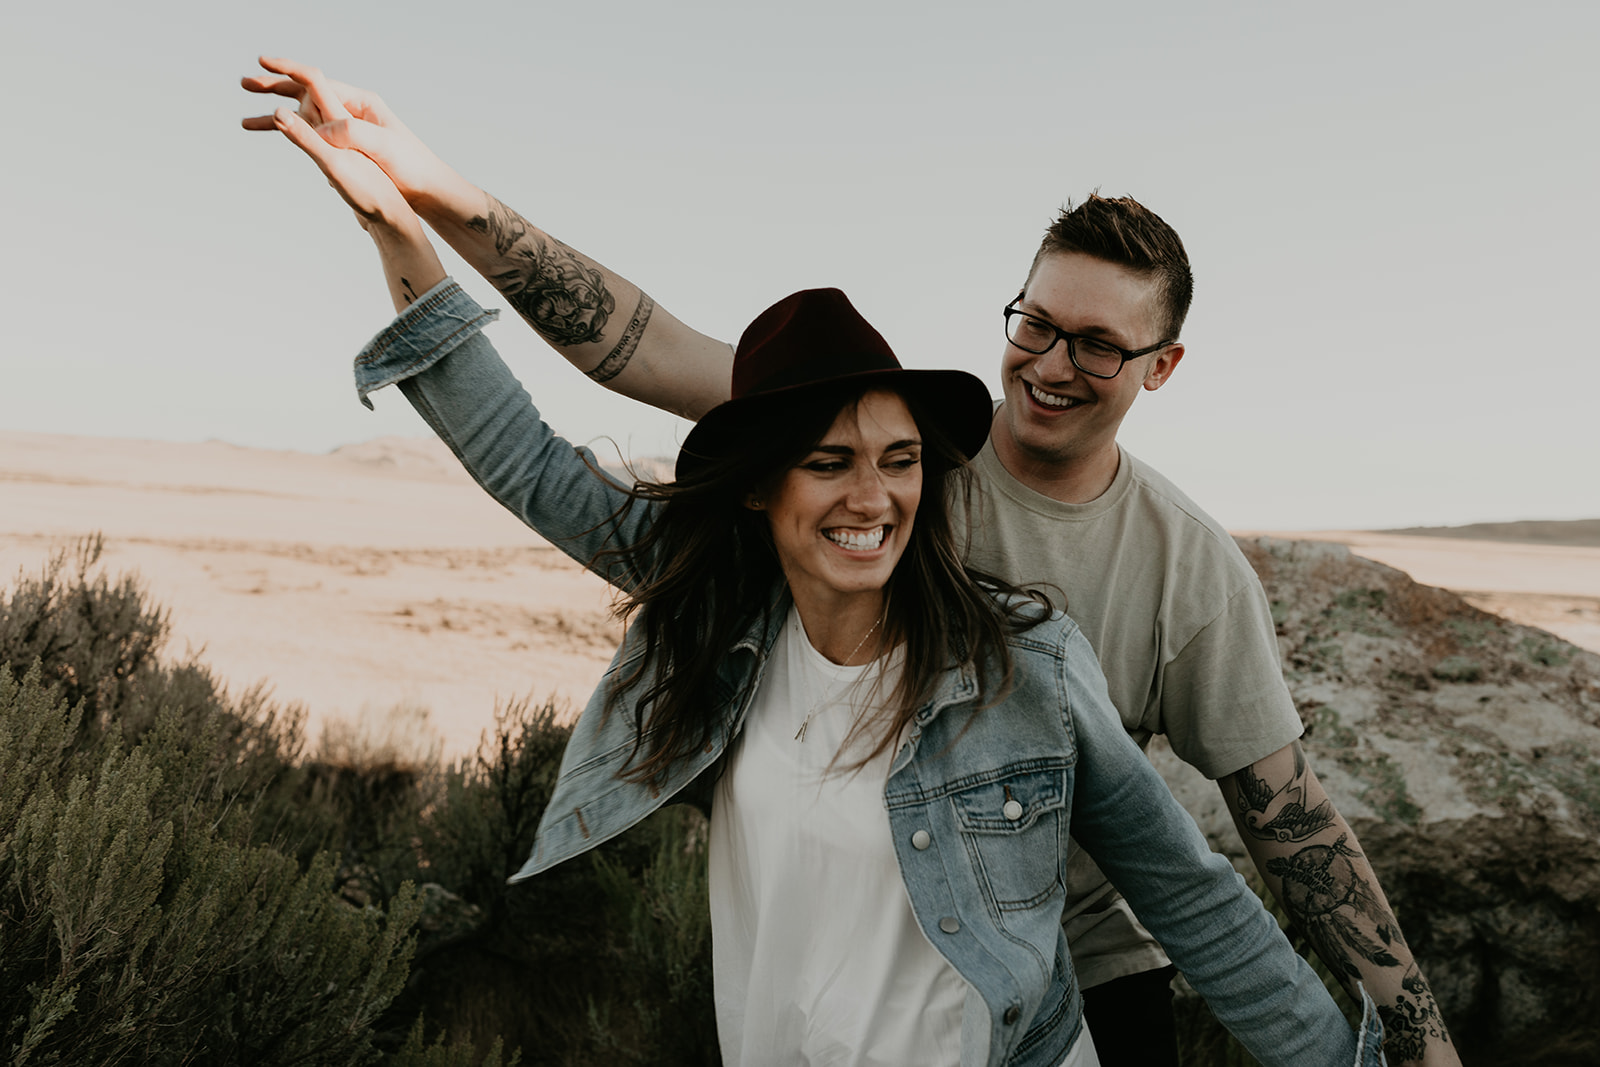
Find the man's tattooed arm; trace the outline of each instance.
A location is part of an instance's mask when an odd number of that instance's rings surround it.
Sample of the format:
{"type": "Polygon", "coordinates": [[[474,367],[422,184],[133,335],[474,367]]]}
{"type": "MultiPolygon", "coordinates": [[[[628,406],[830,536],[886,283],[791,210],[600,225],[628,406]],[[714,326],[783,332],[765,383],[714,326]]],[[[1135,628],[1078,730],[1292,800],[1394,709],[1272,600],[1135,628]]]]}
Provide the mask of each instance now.
{"type": "Polygon", "coordinates": [[[417,198],[416,209],[473,269],[494,285],[508,302],[561,356],[609,390],[694,420],[729,396],[732,350],[728,344],[688,327],[625,278],[546,233],[498,199],[452,173],[447,180],[417,198]]]}
{"type": "Polygon", "coordinates": [[[1218,781],[1239,831],[1263,877],[1291,919],[1293,932],[1304,937],[1352,996],[1359,981],[1373,998],[1385,1027],[1384,1048],[1390,1064],[1460,1064],[1430,988],[1412,956],[1389,905],[1348,824],[1335,809],[1308,764],[1299,742],[1218,781]]]}
{"type": "Polygon", "coordinates": [[[615,308],[615,300],[605,283],[603,271],[592,265],[572,249],[528,224],[521,216],[488,194],[486,213],[467,220],[466,228],[491,238],[500,261],[494,268],[480,268],[510,303],[548,342],[560,348],[603,342],[605,326],[615,308]]]}
{"type": "Polygon", "coordinates": [[[649,296],[642,291],[634,313],[617,344],[597,366],[586,372],[588,377],[599,383],[603,383],[613,378],[627,366],[637,349],[639,340],[648,324],[655,305],[649,296]]]}

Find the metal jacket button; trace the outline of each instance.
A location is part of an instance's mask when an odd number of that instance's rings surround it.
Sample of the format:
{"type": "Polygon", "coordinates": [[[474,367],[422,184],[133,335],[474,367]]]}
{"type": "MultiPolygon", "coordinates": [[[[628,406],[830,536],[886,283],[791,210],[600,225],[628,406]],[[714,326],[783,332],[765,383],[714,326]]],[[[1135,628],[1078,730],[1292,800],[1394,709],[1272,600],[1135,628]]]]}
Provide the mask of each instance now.
{"type": "Polygon", "coordinates": [[[924,829],[919,829],[913,833],[911,840],[912,846],[917,850],[925,850],[931,845],[931,835],[924,829]]]}
{"type": "Polygon", "coordinates": [[[1014,1025],[1020,1020],[1020,1010],[1015,1004],[1006,1009],[1003,1015],[1003,1021],[1005,1025],[1010,1026],[1014,1025]]]}
{"type": "Polygon", "coordinates": [[[940,920],[939,925],[940,930],[947,934],[954,934],[960,931],[960,922],[954,917],[945,917],[940,920]]]}
{"type": "Polygon", "coordinates": [[[1017,801],[1013,799],[1005,802],[1001,812],[1007,820],[1015,821],[1021,818],[1023,813],[1023,806],[1017,801]]]}

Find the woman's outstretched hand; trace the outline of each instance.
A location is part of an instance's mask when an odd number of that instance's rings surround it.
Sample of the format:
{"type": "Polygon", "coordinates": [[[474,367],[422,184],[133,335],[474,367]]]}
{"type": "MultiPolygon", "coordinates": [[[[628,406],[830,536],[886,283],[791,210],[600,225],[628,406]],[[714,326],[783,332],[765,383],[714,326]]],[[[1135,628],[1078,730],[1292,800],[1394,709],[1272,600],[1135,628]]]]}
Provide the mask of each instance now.
{"type": "Polygon", "coordinates": [[[399,311],[447,276],[418,218],[391,177],[370,157],[349,144],[341,144],[329,136],[330,131],[348,130],[351,126],[367,124],[349,111],[343,99],[319,76],[306,83],[299,112],[285,105],[271,115],[244,120],[248,129],[275,129],[313,160],[332,186],[354,211],[377,247],[393,302],[399,311]],[[306,121],[306,114],[319,121],[315,127],[306,121]]]}
{"type": "MultiPolygon", "coordinates": [[[[327,78],[319,69],[287,59],[262,56],[258,62],[269,74],[242,77],[240,85],[248,91],[285,97],[299,105],[295,113],[305,126],[315,129],[323,141],[335,148],[357,151],[377,165],[413,207],[436,190],[460,179],[400,121],[377,94],[327,78]]],[[[279,108],[274,114],[248,117],[241,122],[245,130],[280,130],[315,157],[293,134],[282,117],[287,108],[279,108]]]]}
{"type": "Polygon", "coordinates": [[[285,106],[270,116],[273,126],[314,161],[332,186],[355,212],[363,227],[370,231],[374,225],[382,225],[400,231],[415,229],[420,233],[420,223],[394,183],[378,165],[359,151],[334,145],[323,136],[320,128],[314,128],[298,113],[285,106]]]}

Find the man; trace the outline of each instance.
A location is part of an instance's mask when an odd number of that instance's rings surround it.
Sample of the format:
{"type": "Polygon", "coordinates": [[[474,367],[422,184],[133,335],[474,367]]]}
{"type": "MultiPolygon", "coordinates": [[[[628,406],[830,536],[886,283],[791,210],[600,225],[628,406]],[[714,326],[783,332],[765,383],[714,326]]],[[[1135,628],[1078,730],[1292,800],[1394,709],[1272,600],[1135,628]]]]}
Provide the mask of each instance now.
{"type": "MultiPolygon", "coordinates": [[[[1383,1015],[1390,1063],[1460,1064],[1431,995],[1352,831],[1329,801],[1299,746],[1300,722],[1282,680],[1270,612],[1261,586],[1227,533],[1166,480],[1119,448],[1116,432],[1138,392],[1162,387],[1184,358],[1180,333],[1193,288],[1180,238],[1164,221],[1132,200],[1091,197],[1050,226],[1018,297],[1005,308],[1004,391],[988,444],[976,459],[981,503],[971,532],[973,565],[1022,583],[1055,585],[1099,656],[1124,724],[1140,743],[1164,732],[1177,753],[1218,782],[1248,850],[1265,881],[1347,990],[1362,982],[1383,1015]]],[[[292,97],[330,143],[360,150],[385,170],[413,207],[569,361],[606,387],[693,419],[728,397],[732,349],[674,319],[632,284],[544,233],[434,158],[374,96],[324,79],[318,72],[284,60],[261,61],[276,77],[244,79],[245,88],[292,97]]],[[[1169,963],[1093,865],[1080,855],[1068,869],[1068,929],[1096,1044],[1106,1064],[1175,1064],[1169,963]]],[[[267,117],[245,121],[248,128],[272,128],[267,117]]]]}

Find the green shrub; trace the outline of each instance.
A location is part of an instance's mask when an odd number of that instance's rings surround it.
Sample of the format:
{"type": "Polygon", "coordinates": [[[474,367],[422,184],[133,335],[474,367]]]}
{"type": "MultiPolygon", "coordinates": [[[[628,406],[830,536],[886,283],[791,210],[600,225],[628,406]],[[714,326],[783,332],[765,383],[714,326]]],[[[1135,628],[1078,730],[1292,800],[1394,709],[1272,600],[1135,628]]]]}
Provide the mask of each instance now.
{"type": "Polygon", "coordinates": [[[62,742],[74,737],[79,717],[36,667],[20,681],[0,667],[0,748],[7,752],[6,794],[0,814],[0,997],[8,1010],[0,1032],[0,1053],[9,1063],[175,1063],[190,1062],[343,1064],[363,1062],[372,1052],[371,1025],[405,982],[417,907],[414,892],[398,893],[385,911],[350,908],[332,892],[334,860],[323,855],[303,871],[294,859],[248,841],[243,823],[225,817],[236,796],[217,796],[203,771],[184,781],[164,772],[200,764],[167,745],[176,730],[176,716],[165,715],[150,741],[124,753],[115,739],[106,745],[93,774],[80,772],[62,742]],[[30,787],[20,805],[9,787],[14,770],[30,787]]]}
{"type": "Polygon", "coordinates": [[[657,813],[628,834],[514,887],[505,882],[526,860],[538,821],[553,789],[571,728],[557,723],[557,709],[524,701],[498,709],[496,728],[475,759],[448,769],[439,799],[420,826],[422,871],[481,910],[481,923],[468,935],[421,941],[413,983],[403,1006],[422,1008],[450,1032],[500,1036],[539,1064],[716,1064],[718,1060],[710,982],[709,912],[705,878],[705,821],[698,812],[680,806],[657,813]]]}
{"type": "Polygon", "coordinates": [[[711,997],[704,819],[691,809],[667,810],[599,849],[514,888],[505,881],[524,860],[554,785],[570,729],[557,723],[555,708],[524,701],[498,710],[495,731],[475,759],[448,767],[328,742],[307,758],[302,711],[275,707],[258,687],[230,701],[202,663],[159,661],[167,619],[132,578],[110,580],[96,570],[100,543],[91,539],[0,594],[0,1060],[10,1063],[442,1064],[482,1067],[519,1062],[518,1045],[536,1064],[708,1064],[718,1062],[711,997]]]}

